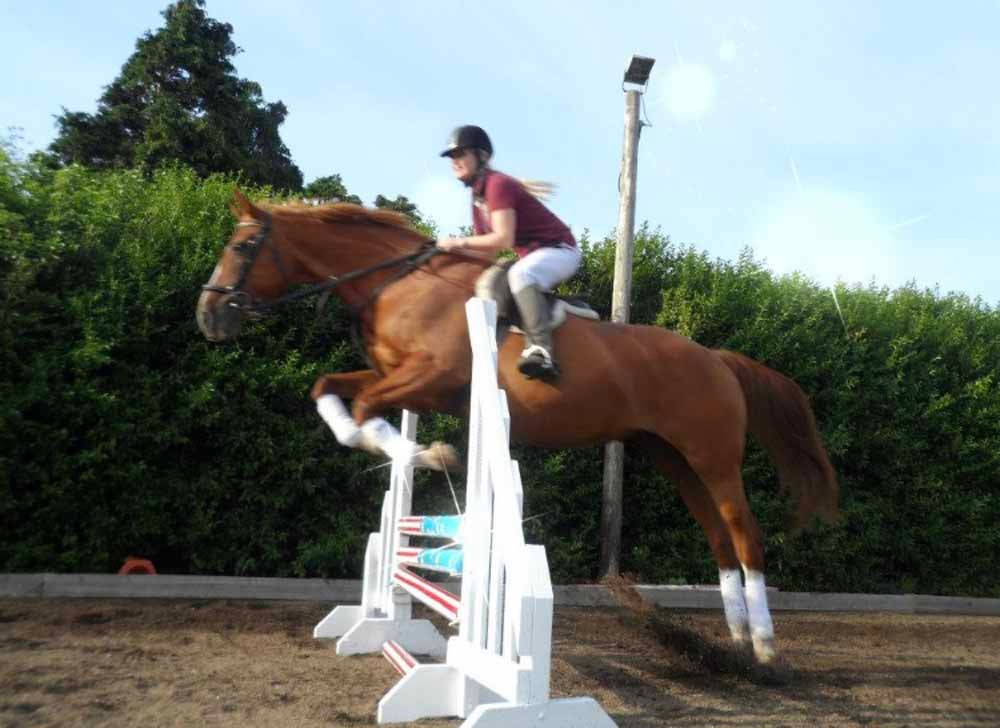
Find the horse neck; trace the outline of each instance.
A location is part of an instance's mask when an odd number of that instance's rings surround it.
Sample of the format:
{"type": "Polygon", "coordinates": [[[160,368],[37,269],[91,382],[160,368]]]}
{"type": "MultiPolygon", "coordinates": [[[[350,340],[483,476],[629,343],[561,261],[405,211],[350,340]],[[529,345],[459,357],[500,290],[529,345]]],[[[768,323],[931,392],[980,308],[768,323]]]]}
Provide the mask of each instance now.
{"type": "MultiPolygon", "coordinates": [[[[327,280],[332,276],[341,277],[409,254],[419,249],[423,239],[417,232],[372,223],[347,222],[307,224],[287,227],[285,236],[303,272],[303,282],[317,282],[327,280]]],[[[398,271],[394,267],[385,270],[375,271],[339,286],[335,292],[350,305],[359,306],[366,302],[375,290],[398,271]]]]}

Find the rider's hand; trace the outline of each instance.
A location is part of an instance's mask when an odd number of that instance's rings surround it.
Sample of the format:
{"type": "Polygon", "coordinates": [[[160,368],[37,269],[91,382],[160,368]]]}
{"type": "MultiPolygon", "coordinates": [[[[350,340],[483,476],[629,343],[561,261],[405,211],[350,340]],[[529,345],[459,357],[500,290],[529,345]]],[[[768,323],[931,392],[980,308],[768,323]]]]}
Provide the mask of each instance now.
{"type": "Polygon", "coordinates": [[[463,237],[450,237],[437,240],[436,246],[441,249],[446,251],[455,250],[466,249],[469,247],[467,238],[463,237]]]}

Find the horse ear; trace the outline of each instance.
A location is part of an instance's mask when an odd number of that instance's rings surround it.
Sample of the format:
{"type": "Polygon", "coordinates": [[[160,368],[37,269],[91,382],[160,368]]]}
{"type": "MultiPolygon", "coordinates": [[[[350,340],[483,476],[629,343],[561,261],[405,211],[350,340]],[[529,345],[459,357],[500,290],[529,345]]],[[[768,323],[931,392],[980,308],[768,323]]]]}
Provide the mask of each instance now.
{"type": "Polygon", "coordinates": [[[238,187],[235,186],[230,204],[230,210],[237,219],[250,218],[256,218],[258,213],[257,209],[245,196],[238,187]]]}

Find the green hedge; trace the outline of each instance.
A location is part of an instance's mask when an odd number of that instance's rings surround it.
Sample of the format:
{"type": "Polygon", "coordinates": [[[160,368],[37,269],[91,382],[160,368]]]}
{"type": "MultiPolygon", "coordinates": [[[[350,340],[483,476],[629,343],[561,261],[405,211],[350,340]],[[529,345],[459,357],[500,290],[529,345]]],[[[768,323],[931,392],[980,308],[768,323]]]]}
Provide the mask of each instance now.
{"type": "MultiPolygon", "coordinates": [[[[227,205],[234,181],[173,167],[149,176],[129,171],[96,173],[73,167],[53,172],[0,153],[0,571],[113,571],[129,553],[148,556],[163,572],[358,577],[366,533],[376,527],[386,474],[371,457],[341,449],[319,420],[306,394],[317,374],[362,366],[349,341],[347,312],[334,302],[317,320],[311,302],[290,306],[245,330],[236,345],[206,344],[193,321],[194,302],[233,226],[227,205]]],[[[643,226],[636,242],[633,320],[671,327],[706,345],[737,349],[793,377],[809,393],[842,483],[844,520],[835,527],[819,527],[793,538],[783,530],[784,509],[768,459],[752,446],[745,471],[748,492],[767,538],[770,581],[786,589],[1000,595],[994,569],[1000,555],[998,473],[1000,445],[1000,314],[982,302],[921,289],[839,288],[840,320],[830,292],[801,277],[775,277],[747,253],[735,262],[716,260],[643,226]]],[[[553,451],[517,448],[526,487],[529,538],[546,544],[556,581],[589,580],[596,573],[603,450],[553,451]]],[[[627,453],[623,566],[646,582],[712,582],[717,576],[704,539],[673,489],[649,465],[627,453]]],[[[612,239],[586,240],[584,268],[565,290],[599,303],[609,301],[614,257],[612,239]]],[[[417,491],[418,509],[450,511],[451,496],[441,475],[423,474],[417,491]]],[[[466,443],[462,422],[444,416],[423,419],[421,438],[466,443]]]]}

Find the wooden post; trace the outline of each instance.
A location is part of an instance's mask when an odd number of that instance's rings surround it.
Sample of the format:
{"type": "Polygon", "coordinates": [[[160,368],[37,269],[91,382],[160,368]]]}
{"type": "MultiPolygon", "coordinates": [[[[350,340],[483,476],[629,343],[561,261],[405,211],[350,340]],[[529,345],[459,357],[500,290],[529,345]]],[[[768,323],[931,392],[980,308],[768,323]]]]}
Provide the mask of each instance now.
{"type": "MultiPolygon", "coordinates": [[[[635,216],[635,197],[640,123],[638,118],[641,92],[637,90],[627,90],[626,98],[624,149],[620,185],[620,203],[617,229],[615,266],[612,301],[612,321],[625,324],[629,319],[635,216]]],[[[601,522],[600,576],[619,575],[622,519],[622,487],[624,448],[623,442],[611,442],[606,445],[601,522]]]]}

